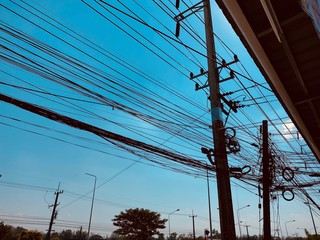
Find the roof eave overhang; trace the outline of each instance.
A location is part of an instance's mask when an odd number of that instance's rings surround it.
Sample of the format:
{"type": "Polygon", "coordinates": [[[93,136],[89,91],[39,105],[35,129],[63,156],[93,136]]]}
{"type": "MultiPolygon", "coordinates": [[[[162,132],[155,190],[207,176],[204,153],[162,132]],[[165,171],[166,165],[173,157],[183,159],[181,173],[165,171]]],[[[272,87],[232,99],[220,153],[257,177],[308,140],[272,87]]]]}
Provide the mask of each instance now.
{"type": "Polygon", "coordinates": [[[266,79],[269,83],[285,109],[297,127],[317,159],[320,163],[320,152],[299,114],[279,78],[276,72],[262,47],[258,39],[254,33],[236,0],[216,0],[220,7],[245,46],[253,59],[266,79]]]}

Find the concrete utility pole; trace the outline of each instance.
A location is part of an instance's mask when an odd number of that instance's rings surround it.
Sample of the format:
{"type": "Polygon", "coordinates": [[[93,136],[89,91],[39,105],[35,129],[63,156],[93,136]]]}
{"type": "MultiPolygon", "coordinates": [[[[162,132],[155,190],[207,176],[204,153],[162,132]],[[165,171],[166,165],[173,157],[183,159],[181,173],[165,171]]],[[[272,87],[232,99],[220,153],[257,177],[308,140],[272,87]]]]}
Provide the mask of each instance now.
{"type": "Polygon", "coordinates": [[[96,187],[96,183],[97,177],[95,175],[88,173],[84,173],[89,176],[94,177],[94,183],[93,194],[92,198],[91,207],[89,221],[88,229],[87,240],[89,240],[90,236],[90,232],[91,224],[93,209],[94,203],[95,193],[96,187]]]}
{"type": "Polygon", "coordinates": [[[194,215],[192,210],[192,215],[188,216],[191,217],[192,217],[193,227],[193,240],[197,239],[195,237],[195,223],[194,218],[198,216],[196,215],[194,215]]]}
{"type": "Polygon", "coordinates": [[[251,226],[246,224],[245,226],[246,228],[247,235],[247,239],[249,239],[249,232],[248,227],[249,227],[251,226]]]}
{"type": "Polygon", "coordinates": [[[271,239],[271,234],[270,213],[270,173],[269,162],[270,158],[269,153],[269,144],[268,123],[265,119],[262,123],[262,149],[263,157],[262,155],[263,169],[263,221],[263,231],[264,239],[271,239]]]}
{"type": "MultiPolygon", "coordinates": [[[[54,205],[52,205],[53,207],[53,209],[50,222],[48,231],[46,235],[46,240],[50,240],[51,233],[53,222],[56,217],[56,208],[59,204],[58,203],[59,194],[62,194],[63,192],[64,191],[59,191],[59,187],[58,186],[58,191],[56,192],[55,193],[56,196],[54,205]]],[[[60,182],[59,185],[60,187],[60,182]]]]}
{"type": "Polygon", "coordinates": [[[221,240],[234,240],[236,239],[233,209],[231,191],[229,170],[226,150],[226,146],[223,122],[222,121],[222,114],[219,84],[219,76],[217,67],[215,46],[214,42],[210,3],[210,0],[203,0],[204,8],[204,18],[206,31],[207,58],[208,60],[208,80],[210,92],[212,123],[214,143],[214,156],[216,167],[217,183],[219,203],[219,209],[221,232],[221,240]]]}

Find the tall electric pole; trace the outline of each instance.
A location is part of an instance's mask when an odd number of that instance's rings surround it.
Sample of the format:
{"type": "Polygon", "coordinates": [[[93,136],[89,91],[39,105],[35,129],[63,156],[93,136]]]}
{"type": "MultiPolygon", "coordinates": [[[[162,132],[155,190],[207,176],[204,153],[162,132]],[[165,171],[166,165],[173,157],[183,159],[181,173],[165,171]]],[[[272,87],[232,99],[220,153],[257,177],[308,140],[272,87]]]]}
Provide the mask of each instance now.
{"type": "Polygon", "coordinates": [[[194,218],[198,216],[196,215],[194,215],[192,210],[192,215],[188,216],[191,217],[192,217],[193,229],[193,240],[197,239],[195,237],[195,222],[194,218]]]}
{"type": "Polygon", "coordinates": [[[247,239],[249,240],[249,232],[248,227],[249,227],[251,226],[246,224],[245,226],[246,228],[247,235],[247,239]]]}
{"type": "Polygon", "coordinates": [[[269,140],[268,127],[268,123],[265,119],[262,123],[262,149],[263,157],[262,155],[263,169],[263,221],[263,231],[264,239],[271,239],[271,232],[270,213],[270,182],[271,184],[270,177],[270,167],[269,159],[270,161],[269,150],[269,140]]]}
{"type": "Polygon", "coordinates": [[[210,93],[211,110],[214,145],[214,156],[216,168],[217,184],[219,203],[219,209],[221,233],[221,240],[234,240],[236,239],[233,209],[231,191],[230,179],[226,148],[226,144],[222,119],[222,114],[219,83],[219,75],[217,67],[216,54],[214,41],[212,19],[211,15],[210,0],[203,0],[204,8],[204,15],[206,39],[208,66],[208,81],[210,93]]]}
{"type": "Polygon", "coordinates": [[[59,184],[57,193],[56,191],[55,194],[56,196],[54,204],[52,205],[53,207],[51,218],[48,231],[46,235],[46,240],[50,240],[51,233],[53,222],[57,215],[56,208],[59,204],[58,203],[59,194],[62,194],[63,192],[64,191],[59,191],[60,183],[59,184]]]}

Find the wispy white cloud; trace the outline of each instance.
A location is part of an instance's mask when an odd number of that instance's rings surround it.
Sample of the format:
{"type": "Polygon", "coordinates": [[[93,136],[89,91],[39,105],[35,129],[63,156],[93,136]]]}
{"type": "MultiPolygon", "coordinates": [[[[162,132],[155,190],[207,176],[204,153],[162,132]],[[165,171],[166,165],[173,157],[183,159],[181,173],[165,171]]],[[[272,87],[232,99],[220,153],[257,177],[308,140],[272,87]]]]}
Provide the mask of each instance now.
{"type": "Polygon", "coordinates": [[[282,135],[287,139],[290,139],[294,137],[292,136],[297,134],[297,130],[294,124],[290,119],[289,121],[283,123],[285,124],[282,124],[281,129],[280,127],[282,135]]]}

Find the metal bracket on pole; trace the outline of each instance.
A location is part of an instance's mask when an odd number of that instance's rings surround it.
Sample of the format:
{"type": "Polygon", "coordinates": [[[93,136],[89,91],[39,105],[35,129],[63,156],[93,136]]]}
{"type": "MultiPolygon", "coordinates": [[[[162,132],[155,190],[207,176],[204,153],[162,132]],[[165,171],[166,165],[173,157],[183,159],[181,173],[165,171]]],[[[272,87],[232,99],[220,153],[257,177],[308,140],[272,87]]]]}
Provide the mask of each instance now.
{"type": "Polygon", "coordinates": [[[213,160],[212,157],[214,157],[214,149],[210,149],[203,147],[202,146],[201,151],[204,155],[205,153],[209,161],[212,165],[216,165],[215,164],[213,160]]]}
{"type": "Polygon", "coordinates": [[[220,83],[233,79],[234,79],[235,76],[233,71],[231,69],[230,73],[230,77],[219,80],[220,83]]]}
{"type": "Polygon", "coordinates": [[[219,94],[220,99],[223,100],[224,103],[229,106],[229,108],[235,112],[236,113],[237,113],[237,109],[239,101],[232,101],[227,99],[221,94],[219,94]]]}
{"type": "Polygon", "coordinates": [[[219,69],[223,68],[228,67],[228,66],[238,62],[239,60],[237,56],[238,55],[234,55],[234,60],[228,63],[223,59],[222,58],[222,62],[221,65],[216,68],[219,69]]]}
{"type": "MultiPolygon", "coordinates": [[[[202,5],[203,1],[201,1],[187,9],[174,17],[174,19],[177,23],[176,28],[176,34],[175,32],[176,37],[179,37],[180,33],[180,22],[182,21],[193,14],[202,10],[204,6],[202,5]]],[[[176,8],[178,9],[180,6],[180,1],[178,0],[176,0],[176,8]]]]}
{"type": "MultiPolygon", "coordinates": [[[[190,79],[192,80],[194,79],[208,74],[208,71],[204,71],[201,67],[200,72],[200,73],[196,75],[195,76],[193,72],[190,72],[190,79]]],[[[238,61],[238,59],[236,55],[234,56],[235,60],[229,63],[226,63],[224,59],[222,62],[222,65],[217,69],[221,68],[226,67],[238,61]]],[[[219,83],[225,82],[229,80],[234,79],[235,76],[234,71],[231,70],[230,73],[230,77],[219,80],[219,83]]],[[[195,90],[197,91],[206,88],[210,86],[207,81],[205,85],[201,86],[197,83],[195,85],[195,90]]],[[[230,105],[229,101],[225,100],[227,99],[225,97],[223,100],[232,110],[236,112],[236,106],[230,107],[230,105]]],[[[230,102],[232,102],[231,100],[230,102]]]]}
{"type": "Polygon", "coordinates": [[[198,86],[200,85],[197,83],[195,85],[195,89],[196,91],[209,87],[209,84],[206,84],[202,86],[198,86]]]}
{"type": "Polygon", "coordinates": [[[208,72],[209,71],[204,71],[201,67],[200,72],[200,74],[196,75],[194,75],[191,71],[190,74],[190,79],[192,80],[196,78],[200,77],[207,74],[208,72]]]}
{"type": "MultiPolygon", "coordinates": [[[[221,65],[218,67],[217,68],[218,70],[226,67],[235,63],[239,61],[237,55],[234,55],[234,60],[228,63],[223,59],[221,65]]],[[[208,71],[204,71],[201,67],[200,72],[200,74],[196,75],[193,74],[193,72],[190,72],[190,79],[192,80],[194,79],[202,76],[208,74],[208,71]]],[[[230,77],[225,79],[220,80],[220,83],[234,78],[235,76],[234,71],[230,70],[230,77]]]]}
{"type": "Polygon", "coordinates": [[[176,0],[176,5],[175,5],[177,9],[180,7],[180,0],[176,0]]]}

